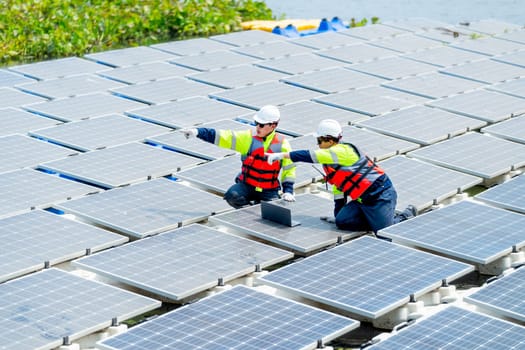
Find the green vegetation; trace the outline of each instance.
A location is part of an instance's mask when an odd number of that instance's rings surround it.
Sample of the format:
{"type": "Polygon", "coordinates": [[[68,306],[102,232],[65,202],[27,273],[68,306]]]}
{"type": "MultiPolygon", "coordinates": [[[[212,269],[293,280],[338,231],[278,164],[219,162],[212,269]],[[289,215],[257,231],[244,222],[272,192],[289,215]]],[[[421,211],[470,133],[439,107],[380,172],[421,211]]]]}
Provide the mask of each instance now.
{"type": "MultiPolygon", "coordinates": [[[[361,21],[356,22],[355,18],[351,18],[349,25],[349,27],[353,28],[354,27],[358,27],[365,26],[368,22],[369,21],[365,18],[361,19],[361,21]]],[[[379,22],[379,18],[377,17],[372,17],[371,19],[371,23],[373,24],[377,24],[379,22]]]]}
{"type": "Polygon", "coordinates": [[[0,0],[0,66],[73,56],[81,56],[85,54],[112,49],[145,45],[194,37],[201,37],[241,30],[241,22],[256,19],[273,19],[271,10],[266,7],[264,1],[248,0],[88,0],[0,0]]]}

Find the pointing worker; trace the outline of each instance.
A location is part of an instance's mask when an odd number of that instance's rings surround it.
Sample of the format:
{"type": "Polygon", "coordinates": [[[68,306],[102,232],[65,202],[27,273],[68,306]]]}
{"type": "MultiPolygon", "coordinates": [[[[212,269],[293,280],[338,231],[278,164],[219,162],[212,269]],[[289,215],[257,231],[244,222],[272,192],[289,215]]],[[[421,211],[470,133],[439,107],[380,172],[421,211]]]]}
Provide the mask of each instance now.
{"type": "Polygon", "coordinates": [[[313,150],[298,150],[290,152],[272,153],[267,153],[267,161],[271,164],[275,161],[288,158],[294,162],[321,163],[325,174],[325,180],[333,186],[335,223],[339,229],[355,231],[372,231],[376,233],[381,229],[416,215],[415,208],[410,206],[398,215],[395,210],[397,198],[397,194],[390,179],[381,168],[365,155],[354,145],[340,142],[342,135],[342,129],[338,121],[327,119],[320,122],[316,135],[319,149],[313,150]]]}
{"type": "Polygon", "coordinates": [[[290,159],[285,159],[269,164],[266,160],[265,154],[271,154],[275,152],[290,152],[291,148],[287,139],[275,132],[280,119],[280,113],[278,107],[271,105],[266,105],[256,112],[253,118],[255,123],[255,130],[249,129],[240,131],[226,130],[218,130],[210,128],[194,128],[181,130],[187,138],[195,137],[224,148],[235,150],[241,154],[242,166],[241,171],[235,180],[235,184],[230,187],[224,195],[224,199],[234,208],[238,208],[248,205],[252,202],[268,201],[279,198],[279,191],[283,190],[282,199],[289,201],[295,201],[293,190],[295,179],[295,166],[290,159]]]}

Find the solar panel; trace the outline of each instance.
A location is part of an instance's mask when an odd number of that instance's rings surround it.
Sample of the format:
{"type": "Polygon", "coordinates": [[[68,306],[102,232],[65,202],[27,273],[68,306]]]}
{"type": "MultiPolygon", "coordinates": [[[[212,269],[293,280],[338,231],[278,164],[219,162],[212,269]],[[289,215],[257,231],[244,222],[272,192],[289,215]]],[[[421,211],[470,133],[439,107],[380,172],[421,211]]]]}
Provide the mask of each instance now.
{"type": "Polygon", "coordinates": [[[110,50],[102,52],[92,53],[84,55],[84,57],[95,62],[114,67],[122,67],[156,61],[166,61],[175,57],[177,57],[169,53],[158,50],[145,46],[139,46],[135,47],[131,47],[122,49],[110,50]]]}
{"type": "Polygon", "coordinates": [[[358,88],[374,85],[378,85],[386,80],[380,78],[347,69],[340,67],[330,68],[319,71],[301,74],[281,79],[281,80],[290,84],[328,94],[358,88]]]}
{"type": "Polygon", "coordinates": [[[37,82],[19,85],[17,86],[20,90],[47,98],[52,99],[75,96],[85,94],[108,91],[110,89],[119,87],[125,85],[121,83],[90,74],[83,74],[63,78],[46,80],[37,82]]]}
{"type": "Polygon", "coordinates": [[[209,222],[215,225],[224,226],[234,230],[295,251],[302,254],[307,254],[319,249],[336,243],[340,240],[358,236],[363,232],[352,232],[339,230],[332,224],[320,219],[320,216],[333,216],[333,200],[311,194],[296,195],[296,201],[286,205],[291,208],[293,220],[300,222],[298,226],[291,227],[261,218],[260,204],[209,217],[209,222]]]}
{"type": "Polygon", "coordinates": [[[27,64],[13,66],[8,69],[22,74],[26,76],[32,77],[38,80],[43,80],[63,77],[80,74],[101,72],[108,69],[108,66],[101,65],[85,59],[77,57],[69,57],[65,58],[50,60],[27,64]]]}
{"type": "Polygon", "coordinates": [[[396,111],[355,123],[356,125],[377,131],[384,134],[400,138],[423,145],[429,145],[459,135],[468,131],[478,129],[486,125],[486,123],[482,121],[448,112],[435,108],[430,108],[426,106],[414,106],[398,111],[396,111]]]}
{"type": "Polygon", "coordinates": [[[196,97],[192,97],[178,101],[136,109],[127,113],[129,115],[155,123],[173,128],[182,128],[225,119],[234,119],[247,113],[254,113],[254,111],[243,107],[200,96],[196,97]]]}
{"type": "Polygon", "coordinates": [[[3,247],[2,258],[0,262],[0,282],[45,268],[47,263],[53,265],[118,245],[122,244],[128,241],[126,237],[109,232],[96,227],[92,226],[41,210],[35,210],[28,213],[6,218],[0,220],[0,238],[3,247]]]}
{"type": "Polygon", "coordinates": [[[144,239],[94,255],[75,260],[72,265],[95,272],[107,277],[175,301],[181,300],[216,286],[220,278],[225,283],[255,271],[255,266],[258,265],[263,268],[291,259],[292,253],[244,238],[225,233],[199,224],[192,225],[144,239]]]}
{"type": "Polygon", "coordinates": [[[443,310],[418,321],[414,324],[399,331],[392,336],[368,348],[372,350],[392,350],[415,349],[501,349],[521,348],[525,341],[524,328],[502,320],[454,306],[448,306],[443,310]]]}
{"type": "Polygon", "coordinates": [[[525,165],[525,145],[519,144],[501,139],[488,136],[484,134],[470,132],[460,136],[410,152],[407,155],[456,170],[467,173],[487,179],[491,179],[504,174],[515,168],[525,165]]]}
{"type": "Polygon", "coordinates": [[[503,138],[504,139],[520,143],[525,143],[525,116],[520,116],[506,120],[502,122],[497,123],[481,129],[482,132],[488,134],[503,138]]]}
{"type": "Polygon", "coordinates": [[[197,55],[184,56],[176,58],[170,61],[171,63],[193,69],[199,71],[210,71],[245,64],[251,64],[259,61],[259,59],[245,55],[236,53],[232,51],[215,51],[213,52],[205,53],[197,55]]]}
{"type": "Polygon", "coordinates": [[[422,17],[411,17],[408,18],[393,20],[386,21],[382,24],[386,26],[417,33],[428,30],[432,28],[439,27],[446,27],[450,25],[445,22],[440,21],[422,17]]]}
{"type": "Polygon", "coordinates": [[[209,38],[216,41],[236,46],[245,46],[261,44],[265,43],[269,43],[277,41],[284,41],[287,39],[282,36],[261,30],[244,30],[246,31],[241,31],[224,34],[210,36],[209,38]]]}
{"type": "Polygon", "coordinates": [[[476,199],[479,199],[489,203],[489,204],[523,213],[525,213],[525,176],[521,175],[513,178],[505,183],[492,187],[487,190],[476,195],[476,199]]]}
{"type": "Polygon", "coordinates": [[[516,31],[512,31],[501,34],[496,35],[495,37],[499,39],[512,41],[515,42],[525,44],[525,31],[523,30],[514,30],[516,31]]]}
{"type": "Polygon", "coordinates": [[[263,106],[269,104],[277,105],[277,106],[304,100],[308,100],[320,96],[320,93],[305,89],[292,86],[288,84],[276,82],[268,82],[249,86],[243,87],[210,94],[210,97],[214,98],[220,101],[227,102],[255,110],[259,109],[263,106]]]}
{"type": "Polygon", "coordinates": [[[227,89],[230,89],[244,86],[253,85],[259,83],[271,81],[276,81],[288,75],[286,74],[262,68],[252,65],[240,65],[238,66],[225,68],[211,71],[207,71],[193,74],[187,76],[189,79],[216,86],[227,89]]]}
{"type": "Polygon", "coordinates": [[[9,107],[0,109],[0,137],[17,133],[24,134],[31,130],[35,130],[60,124],[62,122],[48,118],[43,117],[18,109],[9,107]]]}
{"type": "Polygon", "coordinates": [[[491,59],[495,61],[500,62],[511,64],[522,68],[525,68],[525,51],[519,51],[517,52],[516,52],[499,56],[492,57],[491,59]]]}
{"type": "Polygon", "coordinates": [[[523,293],[525,286],[525,268],[518,268],[510,273],[503,275],[497,279],[482,287],[478,290],[464,298],[464,300],[477,306],[483,310],[488,310],[497,315],[509,318],[521,322],[525,322],[525,297],[523,293]]]}
{"type": "Polygon", "coordinates": [[[0,87],[12,87],[18,84],[28,83],[30,82],[34,82],[35,80],[24,76],[22,75],[11,72],[6,69],[0,69],[0,87]]]}
{"type": "Polygon", "coordinates": [[[420,36],[412,35],[402,35],[373,41],[369,44],[403,53],[406,53],[443,46],[443,43],[439,41],[425,38],[420,36]]]}
{"type": "Polygon", "coordinates": [[[279,57],[294,55],[312,52],[312,49],[298,45],[294,45],[293,43],[286,41],[280,41],[276,42],[268,43],[258,45],[246,46],[238,48],[231,49],[231,51],[246,55],[260,59],[271,59],[279,57]]]}
{"type": "Polygon", "coordinates": [[[334,47],[343,46],[363,42],[363,40],[345,35],[343,35],[339,32],[328,31],[312,35],[301,36],[297,38],[291,38],[289,42],[295,44],[307,47],[314,50],[321,49],[325,49],[334,47]]]}
{"type": "Polygon", "coordinates": [[[266,349],[315,349],[319,342],[329,342],[335,338],[358,327],[357,321],[293,301],[261,292],[239,285],[223,292],[182,307],[163,315],[156,319],[133,328],[127,332],[97,343],[98,348],[108,350],[148,349],[159,348],[160,338],[162,344],[172,349],[241,349],[245,350],[266,349]]]}
{"type": "Polygon", "coordinates": [[[122,113],[126,111],[144,107],[145,104],[112,95],[100,93],[91,94],[61,99],[43,103],[38,103],[24,107],[31,112],[56,119],[63,121],[69,121],[85,119],[107,115],[117,113],[122,113]]]}
{"type": "Polygon", "coordinates": [[[151,47],[157,49],[174,54],[180,56],[192,55],[196,55],[204,53],[218,51],[227,50],[232,47],[232,45],[223,43],[207,38],[194,38],[192,39],[180,40],[174,41],[151,45],[151,47]]]}
{"type": "Polygon", "coordinates": [[[432,65],[420,62],[412,62],[400,56],[394,56],[366,62],[353,64],[346,67],[346,68],[365,73],[385,79],[392,80],[414,75],[436,71],[436,67],[432,65]]]}
{"type": "Polygon", "coordinates": [[[8,136],[0,137],[0,159],[2,159],[0,166],[0,173],[6,172],[23,168],[33,167],[41,162],[50,161],[67,157],[76,154],[77,152],[67,148],[61,147],[56,145],[18,134],[14,134],[8,136]]]}
{"type": "Polygon", "coordinates": [[[397,208],[401,210],[405,209],[409,204],[413,205],[420,211],[433,205],[441,202],[482,182],[481,178],[477,177],[411,158],[401,156],[397,156],[381,162],[380,165],[386,172],[392,181],[397,192],[397,208]]]}
{"type": "Polygon", "coordinates": [[[525,113],[525,101],[524,99],[482,89],[434,101],[428,103],[429,106],[436,107],[455,113],[482,120],[494,123],[507,119],[515,115],[525,113]]]}
{"type": "Polygon", "coordinates": [[[523,79],[518,79],[509,81],[502,83],[492,85],[487,87],[487,89],[518,97],[525,98],[525,79],[521,78],[523,79]]]}
{"type": "Polygon", "coordinates": [[[411,295],[418,297],[440,286],[443,280],[451,281],[474,270],[472,266],[452,260],[367,236],[363,236],[275,270],[261,277],[260,282],[322,304],[327,305],[373,320],[409,302],[411,295]]]}
{"type": "Polygon", "coordinates": [[[516,78],[525,77],[525,67],[518,67],[510,64],[502,63],[493,60],[487,59],[478,61],[465,63],[460,65],[440,69],[440,72],[446,74],[463,78],[469,79],[483,83],[488,84],[496,83],[516,78]]]}
{"type": "Polygon", "coordinates": [[[149,181],[100,193],[95,195],[69,201],[56,206],[58,209],[78,215],[88,220],[114,229],[132,236],[141,238],[191,223],[206,219],[209,216],[230,208],[228,204],[221,198],[213,194],[164,178],[149,181]]]}
{"type": "Polygon", "coordinates": [[[74,157],[38,164],[39,168],[71,177],[75,179],[107,188],[123,186],[131,183],[143,181],[157,177],[169,175],[183,168],[193,166],[201,162],[201,160],[190,156],[137,142],[133,142],[105,149],[84,153],[74,157]]]}
{"type": "Polygon", "coordinates": [[[492,37],[480,37],[482,38],[470,39],[466,39],[462,41],[456,42],[451,44],[451,46],[461,49],[490,56],[499,55],[516,51],[523,49],[523,45],[513,42],[499,39],[492,37]]]}
{"type": "Polygon", "coordinates": [[[276,58],[275,59],[260,61],[254,65],[287,74],[298,74],[326,69],[330,68],[343,66],[345,64],[328,58],[321,57],[313,53],[311,54],[301,54],[276,58]]]}
{"type": "Polygon", "coordinates": [[[357,44],[320,50],[316,52],[319,56],[328,58],[345,63],[356,63],[369,61],[399,55],[396,51],[372,45],[368,43],[357,43],[357,44]]]}
{"type": "Polygon", "coordinates": [[[14,88],[6,87],[0,87],[0,104],[3,108],[8,107],[18,107],[30,105],[35,104],[46,100],[44,98],[16,90],[14,88]]]}
{"type": "Polygon", "coordinates": [[[424,249],[474,264],[486,265],[511,253],[514,245],[518,249],[525,245],[525,236],[519,229],[525,225],[525,216],[471,201],[463,200],[417,217],[383,229],[377,233],[381,236],[391,238],[393,242],[424,249]]]}
{"type": "Polygon", "coordinates": [[[472,90],[483,86],[483,84],[478,82],[435,72],[429,73],[396,80],[380,84],[383,85],[382,86],[431,99],[435,99],[443,97],[457,94],[472,90]]]}
{"type": "Polygon", "coordinates": [[[417,61],[431,64],[440,67],[447,67],[468,62],[470,62],[482,59],[487,59],[484,55],[447,46],[442,46],[422,51],[419,51],[403,55],[402,57],[417,61]]]}
{"type": "Polygon", "coordinates": [[[129,84],[135,84],[158,80],[160,79],[174,77],[183,77],[188,74],[195,73],[195,70],[179,66],[165,62],[150,62],[152,63],[147,63],[124,67],[116,68],[99,73],[102,76],[117,81],[129,84]]]}
{"type": "Polygon", "coordinates": [[[159,307],[162,304],[158,301],[94,281],[82,278],[58,269],[52,268],[0,284],[0,294],[3,306],[0,312],[0,336],[3,346],[7,349],[50,349],[60,347],[63,343],[63,338],[67,337],[72,341],[111,326],[113,317],[119,321],[128,319],[159,307]]]}
{"type": "Polygon", "coordinates": [[[371,26],[353,27],[339,32],[343,34],[359,38],[366,40],[372,40],[384,38],[394,37],[402,35],[406,35],[409,33],[406,31],[398,28],[394,28],[382,24],[378,24],[371,26]]]}
{"type": "Polygon", "coordinates": [[[478,32],[491,35],[494,35],[523,29],[523,27],[519,25],[505,22],[494,19],[485,19],[481,20],[474,21],[469,23],[469,29],[478,32]]]}
{"type": "Polygon", "coordinates": [[[122,144],[134,141],[141,141],[147,136],[160,134],[169,131],[170,129],[150,123],[116,114],[106,116],[67,123],[62,124],[57,126],[39,130],[29,133],[31,136],[42,139],[81,151],[87,151],[99,149],[122,144]]]}
{"type": "Polygon", "coordinates": [[[29,169],[24,169],[0,174],[0,193],[2,193],[0,200],[0,217],[4,217],[27,212],[35,208],[43,208],[48,207],[55,203],[59,203],[73,198],[77,198],[92,193],[100,192],[100,189],[77,182],[67,180],[60,177],[29,169]]]}

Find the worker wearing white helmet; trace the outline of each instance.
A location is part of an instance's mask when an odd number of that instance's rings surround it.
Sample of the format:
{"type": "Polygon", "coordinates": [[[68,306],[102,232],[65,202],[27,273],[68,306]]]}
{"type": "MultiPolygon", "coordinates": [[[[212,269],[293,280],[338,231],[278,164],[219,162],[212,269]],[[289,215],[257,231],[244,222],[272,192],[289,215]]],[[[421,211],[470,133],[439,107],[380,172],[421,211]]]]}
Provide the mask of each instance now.
{"type": "Polygon", "coordinates": [[[382,169],[365,155],[354,145],[340,142],[342,138],[342,128],[336,120],[327,119],[320,122],[316,134],[319,149],[313,150],[301,150],[267,154],[267,159],[270,164],[277,160],[288,159],[297,162],[319,163],[323,165],[326,181],[333,185],[334,203],[334,218],[322,218],[335,223],[339,229],[355,231],[371,231],[376,232],[383,228],[416,215],[415,208],[410,206],[401,213],[395,212],[397,194],[389,178],[382,169]]]}
{"type": "Polygon", "coordinates": [[[295,179],[295,167],[290,159],[284,159],[271,165],[266,161],[265,153],[284,152],[290,152],[291,148],[287,139],[275,132],[280,119],[280,113],[278,107],[271,105],[265,105],[253,115],[256,130],[250,129],[238,131],[230,130],[218,130],[210,128],[194,128],[181,130],[187,138],[195,137],[214,144],[220,147],[235,150],[241,154],[242,168],[233,185],[225,193],[224,198],[232,207],[237,208],[262,201],[267,201],[278,198],[281,191],[283,199],[287,201],[295,201],[293,190],[295,179]]]}

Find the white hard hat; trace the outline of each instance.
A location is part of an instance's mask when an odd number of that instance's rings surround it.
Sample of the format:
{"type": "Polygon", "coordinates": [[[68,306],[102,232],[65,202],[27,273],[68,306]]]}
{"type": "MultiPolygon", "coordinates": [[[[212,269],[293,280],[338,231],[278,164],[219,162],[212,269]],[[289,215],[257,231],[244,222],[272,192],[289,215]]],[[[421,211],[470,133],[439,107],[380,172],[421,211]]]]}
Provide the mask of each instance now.
{"type": "Polygon", "coordinates": [[[254,121],[258,123],[265,124],[278,122],[280,119],[280,114],[279,110],[276,106],[272,105],[264,105],[260,110],[255,113],[254,117],[254,121]]]}
{"type": "Polygon", "coordinates": [[[320,122],[318,126],[317,131],[315,135],[316,137],[325,136],[331,136],[335,138],[340,138],[342,135],[342,129],[339,123],[335,120],[329,119],[325,119],[320,122]]]}

